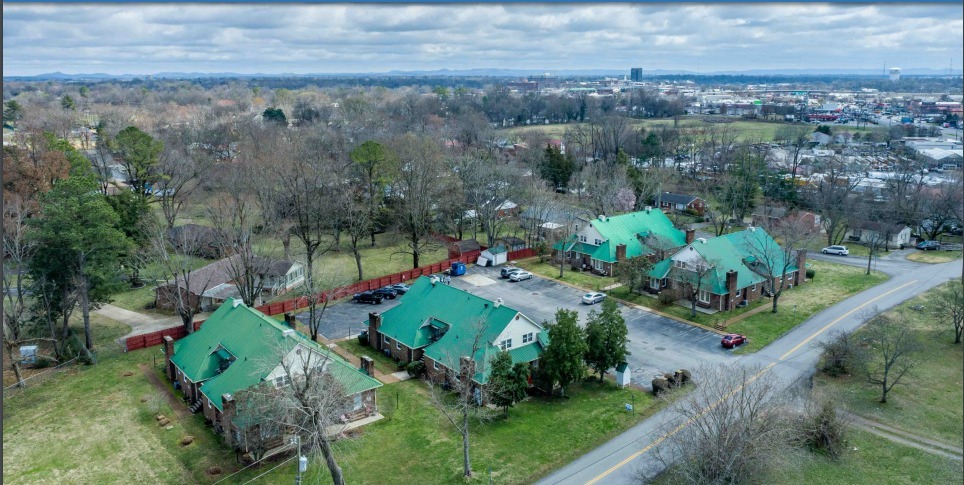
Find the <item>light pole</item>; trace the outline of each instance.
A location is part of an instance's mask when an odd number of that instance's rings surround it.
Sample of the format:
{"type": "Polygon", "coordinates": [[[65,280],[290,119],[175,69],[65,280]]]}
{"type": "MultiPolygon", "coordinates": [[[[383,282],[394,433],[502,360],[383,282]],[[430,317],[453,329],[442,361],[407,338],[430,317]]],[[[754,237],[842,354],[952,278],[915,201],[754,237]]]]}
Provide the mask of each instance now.
{"type": "Polygon", "coordinates": [[[297,468],[295,480],[295,485],[300,485],[302,480],[302,473],[306,471],[307,465],[307,458],[301,455],[301,444],[300,435],[296,435],[294,438],[294,441],[297,447],[297,452],[296,456],[297,460],[297,468]]]}

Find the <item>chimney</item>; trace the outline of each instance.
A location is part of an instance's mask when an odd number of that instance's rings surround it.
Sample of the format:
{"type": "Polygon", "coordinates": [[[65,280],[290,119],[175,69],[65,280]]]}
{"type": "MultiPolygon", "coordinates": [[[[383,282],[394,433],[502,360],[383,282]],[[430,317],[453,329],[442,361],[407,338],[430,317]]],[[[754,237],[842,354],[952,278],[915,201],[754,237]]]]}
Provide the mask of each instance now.
{"type": "Polygon", "coordinates": [[[737,287],[737,271],[731,270],[726,273],[725,283],[728,296],[728,306],[727,310],[731,310],[735,308],[735,305],[740,303],[736,301],[737,287]]]}
{"type": "Polygon", "coordinates": [[[369,322],[368,337],[369,345],[376,349],[380,350],[382,340],[378,334],[382,321],[382,317],[379,313],[373,312],[369,312],[369,322]]]}
{"type": "Polygon", "coordinates": [[[234,442],[234,438],[232,430],[232,422],[233,418],[236,413],[236,402],[230,393],[226,393],[221,395],[222,403],[221,426],[222,432],[228,446],[233,446],[234,442]]]}
{"type": "Polygon", "coordinates": [[[235,308],[243,304],[243,300],[239,298],[234,298],[232,302],[232,308],[235,308]]]}
{"type": "Polygon", "coordinates": [[[171,360],[174,354],[174,339],[170,336],[164,336],[163,340],[163,344],[165,356],[165,361],[166,367],[165,371],[171,381],[175,381],[175,373],[174,368],[171,364],[171,360]]]}
{"type": "Polygon", "coordinates": [[[626,244],[618,244],[616,247],[616,261],[621,262],[626,260],[626,244]]]}
{"type": "Polygon", "coordinates": [[[292,328],[296,328],[296,324],[297,322],[292,312],[286,312],[284,315],[284,320],[285,324],[292,328]]]}
{"type": "Polygon", "coordinates": [[[645,206],[644,210],[645,210],[646,213],[650,213],[651,212],[653,208],[650,206],[645,206]]]}
{"type": "Polygon", "coordinates": [[[796,258],[797,272],[794,284],[794,286],[798,286],[806,281],[806,266],[807,253],[806,249],[802,249],[797,251],[796,258]]]}
{"type": "Polygon", "coordinates": [[[475,374],[475,362],[471,357],[467,356],[462,356],[460,359],[460,379],[464,385],[468,386],[475,374]]]}
{"type": "Polygon", "coordinates": [[[599,215],[598,218],[599,221],[606,221],[606,216],[604,215],[599,215]]]}
{"type": "Polygon", "coordinates": [[[695,229],[686,229],[685,232],[685,242],[687,245],[692,243],[694,241],[695,237],[695,229]]]}
{"type": "Polygon", "coordinates": [[[361,370],[365,372],[369,376],[375,378],[374,361],[369,356],[363,355],[360,360],[361,360],[361,370]]]}

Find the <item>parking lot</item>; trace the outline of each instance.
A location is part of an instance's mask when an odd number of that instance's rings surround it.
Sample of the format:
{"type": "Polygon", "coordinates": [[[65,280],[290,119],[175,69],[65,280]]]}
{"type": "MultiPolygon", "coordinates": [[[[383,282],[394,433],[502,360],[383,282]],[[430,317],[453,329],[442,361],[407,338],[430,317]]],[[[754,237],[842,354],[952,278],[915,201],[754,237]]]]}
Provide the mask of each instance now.
{"type": "MultiPolygon", "coordinates": [[[[718,334],[692,326],[637,308],[623,306],[621,310],[629,331],[630,366],[638,383],[648,384],[654,373],[671,371],[681,368],[693,369],[702,364],[722,363],[732,358],[731,352],[722,348],[718,334]]],[[[582,291],[536,276],[529,280],[514,283],[499,277],[499,268],[470,267],[465,276],[452,278],[451,285],[490,300],[502,298],[506,306],[520,311],[538,323],[553,319],[558,308],[576,310],[580,316],[580,323],[584,325],[593,307],[581,304],[582,291]]],[[[329,306],[323,317],[321,333],[328,338],[335,339],[357,334],[361,330],[369,312],[374,311],[383,312],[398,304],[403,299],[386,300],[380,305],[354,304],[346,301],[329,306]]],[[[305,320],[305,315],[299,315],[299,319],[305,320]]]]}

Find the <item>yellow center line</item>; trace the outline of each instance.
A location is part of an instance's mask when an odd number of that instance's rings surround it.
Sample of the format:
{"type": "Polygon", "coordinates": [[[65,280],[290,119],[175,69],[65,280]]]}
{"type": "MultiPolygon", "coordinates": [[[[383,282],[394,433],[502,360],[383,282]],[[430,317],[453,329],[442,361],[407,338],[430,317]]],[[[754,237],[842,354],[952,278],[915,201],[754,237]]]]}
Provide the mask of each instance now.
{"type": "Polygon", "coordinates": [[[856,307],[842,315],[811,335],[784,354],[779,359],[780,361],[784,360],[790,355],[798,350],[798,349],[807,344],[822,333],[845,318],[857,311],[885,297],[906,287],[917,283],[917,279],[912,281],[884,293],[856,307]]]}
{"type": "Polygon", "coordinates": [[[780,357],[777,362],[773,362],[751,377],[743,384],[735,388],[720,399],[711,404],[696,416],[686,421],[646,446],[610,468],[586,483],[586,485],[593,485],[615,471],[653,448],[691,424],[697,419],[703,416],[734,394],[738,392],[767,372],[780,361],[786,360],[789,356],[828,329],[853,313],[887,296],[908,286],[915,284],[918,280],[914,280],[884,293],[854,308],[831,322],[811,335],[780,357]]]}

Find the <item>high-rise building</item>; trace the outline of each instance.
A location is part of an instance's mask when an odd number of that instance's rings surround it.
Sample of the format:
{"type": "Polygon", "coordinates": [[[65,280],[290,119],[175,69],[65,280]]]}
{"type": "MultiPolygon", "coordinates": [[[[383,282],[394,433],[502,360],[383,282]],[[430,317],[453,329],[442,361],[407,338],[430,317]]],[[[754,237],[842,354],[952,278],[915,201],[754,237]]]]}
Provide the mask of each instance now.
{"type": "Polygon", "coordinates": [[[902,70],[898,67],[894,67],[889,69],[889,79],[892,81],[899,81],[900,79],[902,70]]]}
{"type": "Polygon", "coordinates": [[[634,82],[642,82],[643,72],[642,68],[637,67],[635,68],[631,68],[630,80],[634,82]]]}

